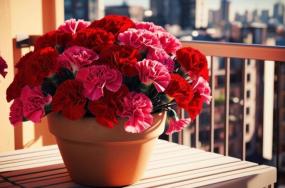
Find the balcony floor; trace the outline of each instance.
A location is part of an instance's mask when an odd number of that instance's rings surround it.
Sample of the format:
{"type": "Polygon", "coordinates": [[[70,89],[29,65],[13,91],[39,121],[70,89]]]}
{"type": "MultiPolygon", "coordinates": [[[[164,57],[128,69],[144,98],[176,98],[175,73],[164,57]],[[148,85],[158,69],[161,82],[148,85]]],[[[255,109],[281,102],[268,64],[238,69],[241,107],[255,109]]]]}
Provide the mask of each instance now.
{"type": "MultiPolygon", "coordinates": [[[[149,165],[143,179],[135,184],[127,187],[188,187],[243,187],[272,187],[276,180],[276,168],[245,161],[230,157],[195,149],[161,140],[159,140],[152,155],[149,165]]],[[[53,145],[44,147],[39,149],[26,149],[0,154],[0,187],[84,187],[72,182],[64,165],[57,146],[53,145]]]]}

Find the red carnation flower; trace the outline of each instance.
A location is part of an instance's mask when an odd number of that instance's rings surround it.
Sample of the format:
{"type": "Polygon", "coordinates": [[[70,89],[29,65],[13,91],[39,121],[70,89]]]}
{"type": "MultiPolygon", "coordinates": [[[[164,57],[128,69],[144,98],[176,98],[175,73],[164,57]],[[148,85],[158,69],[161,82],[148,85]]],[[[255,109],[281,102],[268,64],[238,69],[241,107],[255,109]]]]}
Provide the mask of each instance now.
{"type": "Polygon", "coordinates": [[[125,16],[112,15],[108,15],[103,18],[102,19],[93,21],[89,27],[90,28],[98,28],[103,29],[114,34],[114,35],[118,35],[120,33],[125,31],[129,28],[134,28],[135,26],[134,22],[129,18],[125,16]]]}
{"type": "Polygon", "coordinates": [[[20,72],[24,71],[24,79],[26,84],[32,86],[36,86],[41,85],[45,77],[47,77],[56,72],[57,68],[57,53],[54,48],[48,47],[47,47],[34,52],[28,59],[27,57],[27,61],[24,62],[23,61],[24,65],[18,65],[20,66],[24,66],[18,71],[20,72]]]}
{"type": "Polygon", "coordinates": [[[7,72],[8,71],[4,70],[8,68],[8,66],[5,60],[0,56],[0,75],[2,75],[5,79],[5,77],[7,73],[7,72]]]}
{"type": "Polygon", "coordinates": [[[199,93],[197,91],[194,95],[194,96],[190,102],[188,104],[187,108],[185,108],[191,118],[191,120],[194,120],[201,111],[203,106],[203,99],[199,93]]]}
{"type": "Polygon", "coordinates": [[[113,46],[106,47],[101,51],[100,58],[98,62],[101,64],[107,64],[111,67],[117,68],[118,69],[125,75],[129,76],[133,76],[138,75],[138,72],[135,66],[138,61],[139,58],[140,60],[140,55],[137,49],[133,48],[129,46],[125,46],[111,45],[113,46]]]}
{"type": "Polygon", "coordinates": [[[191,85],[182,77],[178,74],[171,74],[171,79],[169,84],[165,91],[167,95],[174,98],[177,103],[179,107],[186,108],[188,104],[191,100],[193,96],[193,91],[191,85]]]}
{"type": "Polygon", "coordinates": [[[66,80],[66,81],[59,85],[54,96],[51,104],[52,106],[52,111],[55,112],[62,112],[63,116],[64,116],[69,119],[74,120],[75,120],[79,119],[85,115],[85,105],[87,101],[83,94],[83,86],[81,82],[76,80],[66,80]]]}
{"type": "Polygon", "coordinates": [[[13,81],[8,88],[6,92],[7,96],[7,101],[10,101],[20,96],[21,90],[25,85],[28,85],[32,87],[42,84],[43,80],[47,77],[54,73],[57,69],[57,53],[54,48],[48,47],[47,47],[34,52],[31,52],[22,57],[16,66],[18,70],[17,74],[15,76],[13,81]]]}
{"type": "Polygon", "coordinates": [[[205,80],[209,80],[208,70],[208,66],[206,57],[199,51],[190,47],[185,47],[187,48],[182,48],[177,51],[176,54],[177,60],[180,65],[187,71],[192,79],[195,80],[200,76],[202,76],[205,80]]]}
{"type": "Polygon", "coordinates": [[[9,102],[14,99],[19,97],[21,93],[21,89],[26,85],[21,75],[21,74],[17,73],[19,74],[15,75],[13,82],[10,84],[6,91],[6,100],[9,102]]]}
{"type": "Polygon", "coordinates": [[[107,32],[101,29],[96,29],[86,28],[88,29],[83,29],[76,33],[73,43],[76,45],[81,46],[92,49],[97,52],[100,52],[103,47],[106,46],[110,45],[114,43],[115,39],[112,33],[107,32]]]}
{"type": "Polygon", "coordinates": [[[47,47],[51,47],[53,48],[60,47],[64,49],[68,46],[68,44],[72,39],[72,33],[70,33],[62,31],[56,30],[52,30],[54,31],[51,31],[38,38],[35,44],[35,50],[36,50],[47,47]]]}
{"type": "Polygon", "coordinates": [[[88,107],[91,113],[96,117],[96,121],[102,125],[107,127],[112,128],[118,123],[117,116],[117,114],[123,110],[123,107],[121,102],[123,98],[127,95],[128,91],[127,87],[123,84],[122,86],[118,91],[114,93],[106,90],[104,97],[96,101],[92,101],[89,105],[88,107]]]}

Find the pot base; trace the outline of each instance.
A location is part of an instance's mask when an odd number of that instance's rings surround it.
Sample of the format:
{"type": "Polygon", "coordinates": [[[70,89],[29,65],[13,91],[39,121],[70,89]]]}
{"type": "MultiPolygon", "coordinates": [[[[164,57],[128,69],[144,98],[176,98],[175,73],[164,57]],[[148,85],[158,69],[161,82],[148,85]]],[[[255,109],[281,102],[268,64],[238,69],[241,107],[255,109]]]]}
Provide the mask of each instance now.
{"type": "Polygon", "coordinates": [[[112,143],[84,144],[61,139],[56,139],[65,164],[69,172],[72,179],[79,184],[97,186],[123,186],[133,184],[141,178],[145,170],[153,147],[157,139],[153,139],[141,142],[142,143],[112,143]]]}

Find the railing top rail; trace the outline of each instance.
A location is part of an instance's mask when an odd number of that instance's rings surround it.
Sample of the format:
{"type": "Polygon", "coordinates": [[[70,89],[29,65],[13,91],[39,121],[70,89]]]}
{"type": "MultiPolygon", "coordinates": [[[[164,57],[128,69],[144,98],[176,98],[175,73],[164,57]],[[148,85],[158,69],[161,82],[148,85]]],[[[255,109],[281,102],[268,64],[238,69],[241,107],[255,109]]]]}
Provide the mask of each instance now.
{"type": "Polygon", "coordinates": [[[285,47],[279,46],[270,46],[251,44],[244,44],[225,42],[221,42],[199,41],[182,41],[182,45],[185,47],[189,46],[198,49],[202,52],[207,56],[228,57],[232,58],[251,59],[277,61],[285,62],[285,47]]]}

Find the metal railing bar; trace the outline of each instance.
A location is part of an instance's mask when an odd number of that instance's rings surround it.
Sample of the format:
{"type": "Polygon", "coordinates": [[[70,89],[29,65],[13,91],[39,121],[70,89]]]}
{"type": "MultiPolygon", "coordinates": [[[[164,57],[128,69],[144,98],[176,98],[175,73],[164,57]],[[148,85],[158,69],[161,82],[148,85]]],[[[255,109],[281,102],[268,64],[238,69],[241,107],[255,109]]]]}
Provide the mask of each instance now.
{"type": "Polygon", "coordinates": [[[214,99],[215,93],[215,82],[214,65],[213,56],[210,57],[211,71],[211,93],[212,97],[210,109],[211,120],[210,129],[210,151],[213,152],[214,152],[214,128],[215,120],[214,116],[215,112],[215,97],[214,99]]]}
{"type": "Polygon", "coordinates": [[[173,136],[172,135],[168,135],[168,140],[169,142],[173,142],[173,136]]]}
{"type": "Polygon", "coordinates": [[[230,88],[230,58],[226,58],[225,67],[226,74],[225,75],[225,111],[224,128],[224,155],[227,156],[228,156],[229,144],[229,106],[230,88]]]}
{"type": "Polygon", "coordinates": [[[220,42],[198,41],[190,41],[184,42],[182,41],[183,48],[184,47],[192,47],[197,49],[204,53],[207,56],[228,57],[232,58],[251,59],[261,60],[280,61],[285,62],[285,47],[281,46],[270,46],[251,44],[250,44],[229,43],[229,42],[224,43],[220,42]]]}
{"type": "Polygon", "coordinates": [[[195,120],[195,148],[198,148],[199,146],[199,116],[197,116],[195,120]]]}
{"type": "Polygon", "coordinates": [[[242,146],[241,159],[244,160],[246,159],[246,144],[245,140],[246,128],[246,118],[245,120],[246,114],[246,99],[247,101],[246,94],[246,86],[247,80],[246,82],[246,77],[247,71],[246,73],[247,64],[249,60],[250,59],[245,59],[243,63],[242,70],[242,83],[243,81],[242,88],[242,93],[243,107],[242,112],[243,110],[242,117],[242,146]]]}
{"type": "MultiPolygon", "coordinates": [[[[184,143],[183,134],[184,136],[184,132],[182,129],[178,134],[178,143],[183,145],[184,143]]],[[[178,109],[179,116],[181,119],[184,118],[184,110],[181,108],[178,109]]]]}

